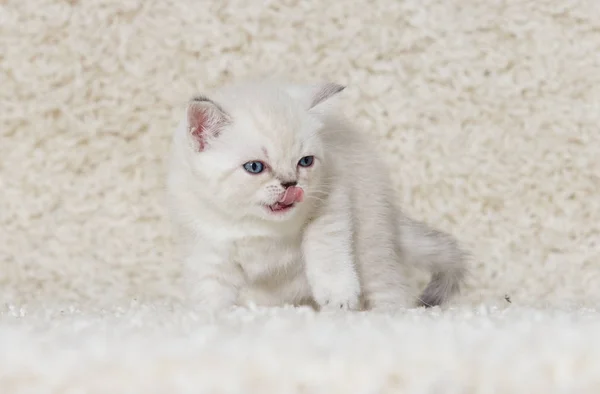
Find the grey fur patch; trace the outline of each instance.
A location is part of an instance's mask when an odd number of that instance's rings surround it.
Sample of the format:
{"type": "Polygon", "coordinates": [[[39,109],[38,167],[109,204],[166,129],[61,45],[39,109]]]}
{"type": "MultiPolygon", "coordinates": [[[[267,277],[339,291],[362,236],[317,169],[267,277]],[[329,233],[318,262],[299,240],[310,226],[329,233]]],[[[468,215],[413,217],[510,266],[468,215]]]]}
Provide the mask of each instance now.
{"type": "Polygon", "coordinates": [[[467,273],[466,261],[469,255],[458,244],[457,240],[449,234],[430,227],[424,223],[405,216],[400,219],[400,253],[408,264],[432,273],[430,281],[419,297],[419,306],[431,307],[443,304],[451,297],[458,293],[467,273]]]}
{"type": "Polygon", "coordinates": [[[204,102],[213,102],[205,96],[201,95],[196,95],[198,96],[194,96],[191,101],[204,102]]]}
{"type": "Polygon", "coordinates": [[[457,294],[460,290],[460,286],[461,278],[456,278],[447,272],[440,272],[433,274],[431,280],[422,293],[419,300],[420,306],[431,307],[437,306],[443,304],[452,295],[457,294]]]}
{"type": "Polygon", "coordinates": [[[215,106],[218,110],[224,114],[227,114],[221,106],[217,103],[210,99],[206,96],[202,95],[197,95],[193,97],[192,96],[191,102],[204,102],[209,103],[215,106]]]}
{"type": "Polygon", "coordinates": [[[347,87],[334,83],[327,83],[322,86],[314,97],[311,103],[310,108],[312,108],[326,100],[334,95],[342,91],[347,87]]]}

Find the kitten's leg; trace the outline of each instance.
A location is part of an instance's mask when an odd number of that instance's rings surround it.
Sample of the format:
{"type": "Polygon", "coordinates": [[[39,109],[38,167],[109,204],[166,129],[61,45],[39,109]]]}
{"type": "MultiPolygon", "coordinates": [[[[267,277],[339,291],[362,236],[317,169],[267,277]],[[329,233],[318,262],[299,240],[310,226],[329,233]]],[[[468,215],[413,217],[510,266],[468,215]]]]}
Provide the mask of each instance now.
{"type": "Polygon", "coordinates": [[[412,305],[412,299],[406,279],[406,274],[404,267],[400,264],[396,246],[397,242],[397,233],[395,227],[395,220],[388,215],[376,212],[364,213],[357,221],[357,227],[359,231],[355,239],[355,243],[364,300],[367,309],[386,312],[400,310],[408,308],[412,305]]]}
{"type": "Polygon", "coordinates": [[[432,278],[420,298],[421,305],[428,306],[435,306],[443,303],[459,291],[466,272],[465,262],[467,255],[459,246],[456,240],[449,234],[430,228],[425,224],[404,216],[399,220],[400,254],[405,263],[428,270],[432,274],[432,278]]]}
{"type": "Polygon", "coordinates": [[[202,309],[213,312],[229,308],[235,305],[237,301],[238,290],[243,283],[243,275],[240,268],[213,251],[197,249],[185,260],[184,282],[190,301],[197,305],[202,309]]]}
{"type": "Polygon", "coordinates": [[[321,308],[334,309],[355,309],[359,308],[360,284],[355,266],[352,245],[352,226],[350,202],[347,193],[340,191],[334,191],[329,197],[318,216],[307,227],[304,234],[303,247],[307,278],[315,301],[321,308]]]}
{"type": "Polygon", "coordinates": [[[411,307],[413,303],[410,289],[407,284],[406,269],[400,262],[400,257],[398,253],[398,238],[397,211],[390,198],[392,194],[385,185],[379,187],[378,192],[359,191],[356,198],[355,238],[354,243],[362,289],[366,309],[382,311],[395,311],[411,307]]]}

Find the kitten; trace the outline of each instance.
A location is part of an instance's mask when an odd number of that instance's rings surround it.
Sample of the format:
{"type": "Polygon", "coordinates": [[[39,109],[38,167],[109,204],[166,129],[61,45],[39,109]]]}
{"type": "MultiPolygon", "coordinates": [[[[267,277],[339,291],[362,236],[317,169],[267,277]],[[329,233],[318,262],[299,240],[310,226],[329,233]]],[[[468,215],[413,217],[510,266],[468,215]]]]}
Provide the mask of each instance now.
{"type": "Polygon", "coordinates": [[[404,216],[396,206],[388,172],[367,137],[357,131],[333,109],[334,98],[345,88],[331,82],[308,87],[261,81],[244,83],[223,88],[210,98],[199,96],[189,102],[185,118],[174,133],[167,184],[173,221],[182,232],[182,241],[185,248],[185,276],[191,300],[210,310],[251,304],[274,306],[309,304],[321,309],[389,309],[409,307],[416,301],[408,294],[401,264],[421,265],[432,273],[432,279],[419,299],[422,306],[440,305],[458,291],[465,272],[465,255],[452,237],[404,216]]]}

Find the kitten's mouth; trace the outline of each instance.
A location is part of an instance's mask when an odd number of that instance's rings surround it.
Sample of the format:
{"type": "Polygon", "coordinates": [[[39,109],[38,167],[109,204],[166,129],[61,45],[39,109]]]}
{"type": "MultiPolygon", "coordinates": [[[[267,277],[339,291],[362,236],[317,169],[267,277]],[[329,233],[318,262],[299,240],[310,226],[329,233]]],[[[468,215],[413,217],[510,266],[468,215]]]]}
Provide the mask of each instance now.
{"type": "Polygon", "coordinates": [[[298,187],[289,187],[282,195],[279,200],[279,201],[274,204],[267,206],[271,212],[276,213],[281,213],[286,212],[290,210],[294,207],[297,202],[302,202],[304,197],[304,192],[302,188],[298,187]]]}
{"type": "Polygon", "coordinates": [[[294,203],[288,205],[282,204],[278,202],[272,205],[267,206],[270,211],[274,213],[282,213],[287,211],[294,207],[294,203]]]}

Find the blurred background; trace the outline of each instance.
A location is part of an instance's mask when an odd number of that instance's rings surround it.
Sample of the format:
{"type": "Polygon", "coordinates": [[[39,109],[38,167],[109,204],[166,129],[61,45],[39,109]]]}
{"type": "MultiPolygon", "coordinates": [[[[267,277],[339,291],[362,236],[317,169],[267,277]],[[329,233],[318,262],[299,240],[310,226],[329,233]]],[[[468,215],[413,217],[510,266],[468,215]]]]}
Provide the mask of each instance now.
{"type": "Polygon", "coordinates": [[[505,305],[507,294],[514,305],[596,305],[600,300],[600,42],[600,3],[596,1],[504,0],[353,0],[334,2],[303,0],[266,1],[4,0],[0,2],[0,299],[7,303],[126,303],[130,301],[167,302],[180,299],[179,264],[174,255],[164,197],[165,161],[172,133],[191,95],[209,92],[221,84],[243,78],[277,74],[305,82],[328,80],[347,85],[343,110],[380,144],[381,153],[391,167],[399,202],[408,214],[455,235],[473,255],[468,286],[455,303],[505,305]]]}

